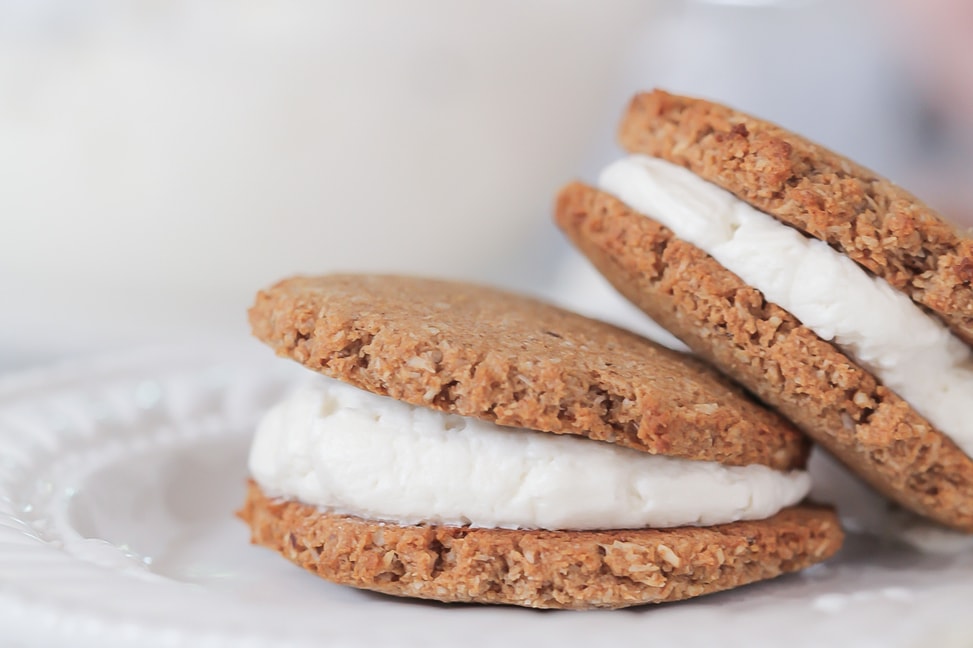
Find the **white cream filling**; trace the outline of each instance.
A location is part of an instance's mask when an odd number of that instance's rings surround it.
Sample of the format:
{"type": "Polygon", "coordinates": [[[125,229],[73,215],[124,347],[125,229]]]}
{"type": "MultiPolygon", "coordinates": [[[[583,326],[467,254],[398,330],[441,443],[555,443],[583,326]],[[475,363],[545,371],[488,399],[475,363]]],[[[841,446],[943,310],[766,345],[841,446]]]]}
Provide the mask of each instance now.
{"type": "Polygon", "coordinates": [[[803,499],[811,487],[805,471],[784,473],[759,465],[740,467],[656,456],[587,439],[502,427],[476,419],[447,414],[381,397],[327,378],[318,378],[269,411],[259,425],[249,459],[251,475],[268,495],[295,499],[341,513],[403,524],[427,523],[495,528],[606,529],[707,525],[766,518],[803,499]]]}
{"type": "Polygon", "coordinates": [[[822,242],[807,237],[688,170],[656,158],[636,155],[615,162],[602,172],[598,186],[637,211],[665,224],[676,236],[702,249],[772,302],[791,313],[823,339],[833,342],[902,398],[943,433],[949,436],[968,456],[973,454],[973,353],[938,320],[926,314],[908,298],[881,279],[873,277],[847,257],[822,242]]]}

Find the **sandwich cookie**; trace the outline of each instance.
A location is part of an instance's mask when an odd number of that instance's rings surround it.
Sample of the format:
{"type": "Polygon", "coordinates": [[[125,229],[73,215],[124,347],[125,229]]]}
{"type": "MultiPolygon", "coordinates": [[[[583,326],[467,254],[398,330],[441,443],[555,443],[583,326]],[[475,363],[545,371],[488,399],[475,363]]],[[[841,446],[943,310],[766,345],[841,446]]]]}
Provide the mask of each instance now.
{"type": "Polygon", "coordinates": [[[966,343],[973,339],[973,241],[905,191],[860,166],[779,127],[713,103],[655,91],[635,97],[623,119],[619,139],[630,155],[602,171],[597,189],[577,182],[561,190],[556,209],[557,223],[619,291],[702,356],[778,410],[884,494],[909,509],[959,530],[973,531],[973,353],[966,343]]]}
{"type": "Polygon", "coordinates": [[[704,364],[622,330],[527,298],[474,285],[400,277],[340,275],[286,280],[259,294],[249,316],[255,335],[281,355],[300,362],[318,375],[267,413],[259,425],[250,456],[251,483],[241,517],[250,524],[253,540],[330,581],[390,594],[445,601],[511,604],[541,608],[614,608],[684,599],[778,576],[827,559],[839,549],[843,535],[832,510],[801,503],[811,485],[804,468],[808,447],[802,434],[704,364]]]}

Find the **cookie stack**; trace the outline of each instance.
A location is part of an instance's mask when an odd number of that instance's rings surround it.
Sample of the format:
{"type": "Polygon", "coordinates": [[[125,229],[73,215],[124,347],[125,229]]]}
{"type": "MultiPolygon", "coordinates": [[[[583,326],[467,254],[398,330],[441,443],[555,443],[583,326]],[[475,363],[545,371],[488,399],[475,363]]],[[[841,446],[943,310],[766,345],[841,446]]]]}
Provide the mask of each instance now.
{"type": "Polygon", "coordinates": [[[659,346],[639,336],[523,296],[468,284],[394,276],[348,275],[288,279],[260,293],[249,315],[254,334],[278,354],[303,364],[314,378],[270,411],[259,424],[250,457],[251,482],[241,517],[250,524],[252,540],[333,582],[395,595],[455,602],[501,603],[541,608],[612,608],[679,600],[779,576],[827,559],[839,550],[844,536],[833,510],[806,502],[808,436],[818,441],[886,494],[911,509],[955,528],[973,531],[973,427],[963,425],[973,387],[973,362],[965,342],[973,339],[973,245],[916,199],[883,179],[789,132],[721,106],[657,92],[636,96],[624,119],[620,139],[632,155],[606,168],[596,188],[575,182],[560,192],[556,212],[557,223],[621,292],[692,347],[706,362],[659,346]]]}
{"type": "Polygon", "coordinates": [[[261,293],[249,314],[255,334],[278,353],[324,375],[274,408],[259,425],[250,460],[253,480],[242,516],[251,524],[253,540],[332,581],[392,594],[456,602],[506,603],[542,608],[609,608],[682,599],[769,578],[824,560],[838,550],[843,534],[832,510],[801,503],[811,484],[803,468],[809,448],[803,436],[785,420],[760,406],[706,365],[617,328],[520,296],[466,284],[387,276],[330,276],[288,279],[261,293]]]}
{"type": "Polygon", "coordinates": [[[846,159],[781,128],[717,104],[656,91],[635,96],[622,121],[619,140],[630,155],[604,169],[596,189],[577,182],[561,190],[555,216],[562,229],[621,292],[700,355],[784,415],[881,492],[912,511],[959,530],[973,531],[973,350],[973,241],[905,190],[846,159]]]}

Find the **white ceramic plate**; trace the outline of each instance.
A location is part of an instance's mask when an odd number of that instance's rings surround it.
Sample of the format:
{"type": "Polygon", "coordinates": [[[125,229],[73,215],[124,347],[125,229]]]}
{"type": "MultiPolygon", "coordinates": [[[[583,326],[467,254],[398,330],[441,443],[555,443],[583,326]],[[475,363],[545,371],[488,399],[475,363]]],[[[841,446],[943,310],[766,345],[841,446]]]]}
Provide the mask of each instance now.
{"type": "MultiPolygon", "coordinates": [[[[845,645],[868,646],[973,645],[973,622],[967,612],[973,600],[973,553],[929,555],[887,540],[854,533],[837,559],[798,575],[684,603],[611,612],[543,612],[512,608],[444,605],[396,599],[334,586],[305,573],[268,551],[248,545],[248,529],[232,515],[244,496],[245,460],[250,434],[258,414],[304,373],[283,361],[225,349],[214,352],[172,351],[96,361],[0,379],[0,629],[3,645],[142,646],[464,646],[548,644],[561,646],[624,645],[845,645]]],[[[824,469],[832,491],[846,478],[824,469]]]]}

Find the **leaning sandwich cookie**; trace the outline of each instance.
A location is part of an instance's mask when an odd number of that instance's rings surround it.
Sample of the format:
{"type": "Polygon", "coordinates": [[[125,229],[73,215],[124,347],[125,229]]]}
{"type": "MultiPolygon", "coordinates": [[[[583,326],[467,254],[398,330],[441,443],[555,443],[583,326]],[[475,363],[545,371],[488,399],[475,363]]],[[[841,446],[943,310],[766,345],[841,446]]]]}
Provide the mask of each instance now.
{"type": "Polygon", "coordinates": [[[543,608],[614,608],[684,599],[778,576],[827,559],[839,549],[843,535],[832,510],[801,503],[809,488],[804,435],[701,363],[616,328],[524,297],[466,284],[388,276],[336,275],[286,280],[261,293],[249,314],[255,335],[278,352],[320,374],[268,412],[259,425],[250,456],[251,484],[241,515],[249,524],[253,541],[334,582],[396,595],[456,602],[501,603],[543,608]]]}
{"type": "Polygon", "coordinates": [[[634,98],[619,129],[621,142],[630,155],[602,171],[597,189],[577,182],[561,190],[556,211],[558,224],[619,291],[708,360],[778,410],[883,493],[909,509],[957,529],[973,532],[973,352],[967,344],[973,330],[973,241],[905,191],[865,169],[784,129],[714,103],[653,91],[634,98]]]}

